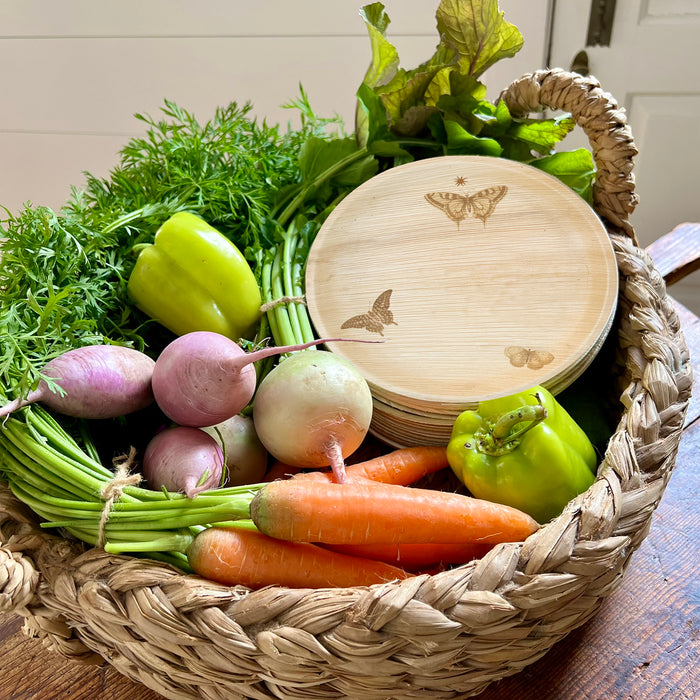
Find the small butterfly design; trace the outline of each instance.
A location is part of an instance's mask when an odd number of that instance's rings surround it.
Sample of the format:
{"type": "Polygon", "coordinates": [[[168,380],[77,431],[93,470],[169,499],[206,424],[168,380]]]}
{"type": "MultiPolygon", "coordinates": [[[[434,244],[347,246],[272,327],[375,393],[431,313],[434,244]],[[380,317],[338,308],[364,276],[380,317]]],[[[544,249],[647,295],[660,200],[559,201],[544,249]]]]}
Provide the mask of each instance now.
{"type": "Polygon", "coordinates": [[[496,206],[506,194],[508,189],[506,185],[498,185],[481,190],[472,195],[463,195],[458,193],[444,192],[434,192],[425,194],[425,200],[445,213],[449,219],[457,223],[457,227],[469,214],[482,221],[485,227],[486,221],[492,214],[496,206]]]}
{"type": "Polygon", "coordinates": [[[554,355],[548,351],[527,349],[520,346],[510,346],[505,348],[505,354],[509,359],[511,364],[516,367],[528,367],[529,369],[536,370],[540,369],[554,360],[554,355]]]}
{"type": "Polygon", "coordinates": [[[384,327],[388,325],[398,325],[394,320],[393,314],[389,307],[392,290],[388,289],[380,294],[373,303],[371,309],[366,313],[354,316],[348,319],[341,325],[341,329],[356,328],[368,330],[368,332],[377,333],[383,336],[384,327]]]}

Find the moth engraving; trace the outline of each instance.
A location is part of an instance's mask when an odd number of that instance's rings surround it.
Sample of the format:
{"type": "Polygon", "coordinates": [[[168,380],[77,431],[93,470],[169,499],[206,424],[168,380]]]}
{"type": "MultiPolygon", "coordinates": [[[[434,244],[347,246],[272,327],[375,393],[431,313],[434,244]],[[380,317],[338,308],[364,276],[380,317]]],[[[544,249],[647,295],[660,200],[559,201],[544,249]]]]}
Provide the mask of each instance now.
{"type": "Polygon", "coordinates": [[[540,369],[550,363],[554,360],[554,355],[548,351],[540,350],[535,350],[518,346],[510,346],[505,348],[505,355],[509,358],[511,365],[519,368],[524,367],[534,370],[540,369]]]}
{"type": "Polygon", "coordinates": [[[392,290],[388,289],[380,294],[375,300],[368,312],[350,317],[341,325],[341,329],[357,328],[366,330],[372,333],[377,333],[383,336],[384,326],[391,325],[399,325],[394,320],[393,312],[389,309],[392,290]]]}
{"type": "MultiPolygon", "coordinates": [[[[504,185],[497,185],[477,191],[472,195],[466,195],[450,192],[432,192],[424,195],[425,199],[432,205],[444,212],[446,216],[457,224],[458,229],[461,222],[470,215],[479,220],[485,225],[487,220],[493,213],[497,205],[503,198],[509,189],[504,185]]],[[[455,181],[461,183],[462,177],[455,181]]]]}

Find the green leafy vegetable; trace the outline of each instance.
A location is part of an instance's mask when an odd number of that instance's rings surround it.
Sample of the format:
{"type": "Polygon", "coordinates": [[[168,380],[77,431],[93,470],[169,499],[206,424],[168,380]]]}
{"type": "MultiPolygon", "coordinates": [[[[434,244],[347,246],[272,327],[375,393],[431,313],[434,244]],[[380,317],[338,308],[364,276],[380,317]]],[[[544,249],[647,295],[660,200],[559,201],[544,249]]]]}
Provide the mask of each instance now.
{"type": "MultiPolygon", "coordinates": [[[[373,89],[389,81],[394,76],[399,65],[398,52],[385,37],[390,20],[381,3],[375,3],[361,8],[360,15],[366,23],[371,45],[371,53],[372,59],[363,81],[363,85],[373,89]]],[[[371,116],[362,108],[362,103],[358,102],[356,114],[356,133],[358,144],[366,147],[371,116]]]]}
{"type": "Polygon", "coordinates": [[[477,77],[500,59],[514,56],[523,46],[523,37],[517,28],[503,19],[503,12],[499,11],[497,0],[485,0],[481,2],[464,2],[460,0],[443,0],[437,11],[437,28],[443,43],[456,51],[461,73],[477,77]]]}
{"type": "Polygon", "coordinates": [[[576,182],[576,191],[584,193],[591,188],[593,172],[582,157],[566,158],[566,166],[552,156],[555,147],[573,128],[573,122],[569,116],[547,119],[515,119],[501,100],[494,104],[486,100],[486,87],[478,77],[497,61],[516,55],[523,44],[523,37],[515,26],[506,22],[496,0],[464,2],[457,0],[442,0],[436,14],[439,42],[433,56],[413,69],[400,68],[397,51],[385,35],[390,22],[381,2],[366,6],[361,13],[367,27],[372,51],[372,62],[357,93],[356,140],[380,159],[382,168],[434,155],[484,155],[507,158],[533,164],[568,183],[576,182]]]}
{"type": "Polygon", "coordinates": [[[579,149],[572,151],[555,153],[535,161],[531,164],[555,176],[579,194],[583,199],[592,205],[592,183],[595,173],[595,167],[591,153],[585,149],[579,149]]]}
{"type": "Polygon", "coordinates": [[[146,135],[129,140],[120,153],[120,164],[103,180],[87,174],[87,187],[80,197],[82,212],[96,230],[117,224],[123,216],[142,232],[152,234],[164,220],[177,211],[187,209],[221,230],[241,249],[261,244],[259,233],[264,221],[269,215],[277,190],[297,180],[299,172],[298,151],[307,137],[322,130],[326,125],[305,119],[301,129],[282,133],[279,127],[255,120],[251,115],[252,105],[233,103],[216,109],[212,120],[200,124],[195,115],[165,99],[161,120],[137,113],[136,118],[146,125],[146,135]]]}

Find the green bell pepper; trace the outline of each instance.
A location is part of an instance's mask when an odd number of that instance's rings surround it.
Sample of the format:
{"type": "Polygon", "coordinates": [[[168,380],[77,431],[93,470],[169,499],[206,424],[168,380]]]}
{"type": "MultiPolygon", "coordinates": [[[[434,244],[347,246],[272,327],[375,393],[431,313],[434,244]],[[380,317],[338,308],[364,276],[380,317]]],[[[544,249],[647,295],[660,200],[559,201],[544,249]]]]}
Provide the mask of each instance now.
{"type": "Polygon", "coordinates": [[[453,471],[475,497],[512,506],[527,513],[540,523],[544,523],[559,515],[570,500],[590,487],[595,478],[597,459],[594,447],[584,432],[549,392],[540,385],[515,395],[480,402],[477,410],[468,410],[461,413],[455,421],[447,450],[448,461],[453,471]]]}
{"type": "Polygon", "coordinates": [[[231,241],[198,216],[187,212],[178,212],[165,221],[156,233],[153,243],[142,247],[128,282],[128,292],[137,307],[177,335],[203,330],[216,332],[235,340],[252,337],[260,319],[261,293],[253,271],[243,255],[231,241]]]}

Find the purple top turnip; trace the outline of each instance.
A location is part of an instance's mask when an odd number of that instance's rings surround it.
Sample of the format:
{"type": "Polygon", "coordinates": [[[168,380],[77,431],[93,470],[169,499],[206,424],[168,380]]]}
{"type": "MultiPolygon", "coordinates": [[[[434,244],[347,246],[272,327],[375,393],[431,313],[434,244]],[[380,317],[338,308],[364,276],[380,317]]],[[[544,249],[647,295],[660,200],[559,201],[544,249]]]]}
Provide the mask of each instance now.
{"type": "Polygon", "coordinates": [[[270,356],[293,352],[331,341],[327,339],[320,339],[299,345],[267,347],[248,354],[232,340],[218,333],[206,331],[195,331],[176,338],[161,353],[157,359],[153,374],[152,386],[156,402],[162,411],[176,424],[193,427],[206,427],[218,424],[241,412],[251,402],[256,389],[257,377],[253,363],[270,356]]]}
{"type": "Polygon", "coordinates": [[[54,380],[61,389],[61,393],[52,391],[44,380],[40,381],[37,388],[22,399],[17,399],[0,408],[0,418],[31,403],[40,402],[59,413],[77,418],[101,419],[118,417],[144,408],[153,402],[151,379],[155,364],[154,360],[140,351],[122,346],[106,345],[91,345],[70,350],[48,362],[42,371],[44,375],[54,380]]]}
{"type": "Polygon", "coordinates": [[[216,440],[200,429],[188,427],[177,426],[157,433],[148,444],[144,453],[142,469],[143,475],[151,489],[156,490],[164,488],[172,492],[184,492],[190,499],[202,491],[222,486],[224,460],[223,453],[216,440]]]}

